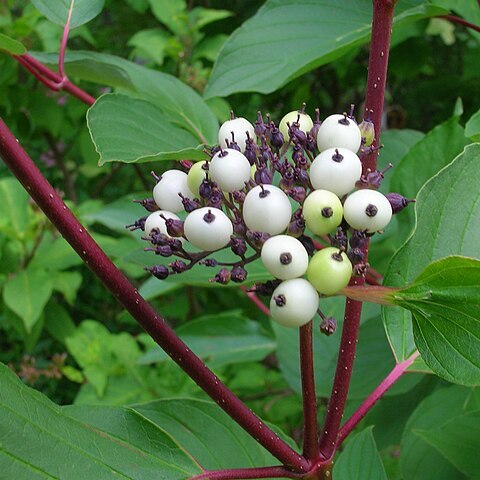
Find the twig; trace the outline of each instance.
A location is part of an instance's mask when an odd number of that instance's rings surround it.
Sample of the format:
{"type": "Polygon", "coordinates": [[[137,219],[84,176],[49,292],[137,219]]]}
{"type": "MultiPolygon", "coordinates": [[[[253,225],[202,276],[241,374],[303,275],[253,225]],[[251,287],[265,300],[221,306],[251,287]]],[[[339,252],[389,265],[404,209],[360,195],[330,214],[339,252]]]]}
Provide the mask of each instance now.
{"type": "MultiPolygon", "coordinates": [[[[362,307],[362,303],[347,298],[339,355],[331,394],[324,425],[322,429],[320,441],[320,452],[322,457],[327,460],[331,459],[335,453],[337,437],[347,398],[355,357],[362,307]]],[[[395,3],[391,0],[373,0],[373,19],[365,105],[366,113],[374,124],[376,133],[373,145],[379,146],[381,121],[385,90],[391,32],[395,3]]],[[[378,151],[374,151],[363,159],[363,168],[364,172],[368,169],[375,172],[377,161],[378,151]]],[[[352,278],[350,285],[364,285],[365,281],[363,277],[352,278]]],[[[366,263],[368,252],[368,241],[363,249],[366,263]]]]}
{"type": "Polygon", "coordinates": [[[419,351],[417,351],[407,359],[396,365],[388,375],[375,389],[345,423],[341,428],[338,434],[337,441],[337,448],[358,424],[382,396],[392,387],[413,363],[419,355],[419,351]]]}
{"type": "Polygon", "coordinates": [[[263,303],[254,292],[249,292],[246,287],[242,285],[240,288],[245,294],[259,309],[263,313],[267,316],[271,315],[270,314],[269,308],[264,305],[263,303]]]}
{"type": "Polygon", "coordinates": [[[175,362],[234,420],[288,468],[305,473],[309,467],[309,462],[290,447],[269,428],[235,395],[205,365],[174,332],[152,307],[143,299],[135,288],[115,266],[57,194],[22,148],[4,122],[0,119],[0,154],[7,165],[41,209],[87,265],[125,308],[175,362]]]}
{"type": "Polygon", "coordinates": [[[205,473],[191,477],[189,480],[223,480],[246,479],[269,478],[286,478],[299,479],[304,476],[296,474],[280,466],[272,466],[270,467],[250,468],[207,471],[205,473]]]}
{"type": "Polygon", "coordinates": [[[64,67],[64,62],[66,50],[70,28],[71,19],[75,0],[71,0],[70,8],[69,8],[67,20],[63,31],[60,50],[59,54],[58,69],[61,79],[62,86],[64,82],[67,81],[67,78],[64,67]]]}
{"type": "Polygon", "coordinates": [[[439,18],[451,21],[452,23],[456,23],[464,26],[473,30],[477,32],[480,32],[480,26],[479,26],[467,21],[464,19],[460,17],[452,15],[447,15],[438,17],[439,18]]]}
{"type": "Polygon", "coordinates": [[[315,383],[313,359],[312,321],[300,328],[299,336],[300,338],[300,361],[302,390],[303,412],[304,427],[303,428],[303,453],[305,457],[310,460],[315,460],[318,456],[318,438],[317,415],[317,409],[315,389],[315,383]]]}

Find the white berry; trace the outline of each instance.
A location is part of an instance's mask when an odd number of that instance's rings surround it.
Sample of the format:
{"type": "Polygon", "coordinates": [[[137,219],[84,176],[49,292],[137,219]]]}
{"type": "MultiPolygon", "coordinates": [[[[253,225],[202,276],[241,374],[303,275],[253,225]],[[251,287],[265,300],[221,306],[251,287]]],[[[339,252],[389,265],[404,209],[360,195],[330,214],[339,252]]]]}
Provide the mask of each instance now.
{"type": "Polygon", "coordinates": [[[204,207],[193,211],[187,216],[184,225],[184,233],[189,242],[194,246],[202,250],[211,251],[217,250],[223,248],[230,242],[230,238],[233,233],[233,225],[227,216],[219,209],[211,207],[204,207]]]}
{"type": "Polygon", "coordinates": [[[273,185],[269,185],[257,186],[248,192],[245,198],[243,206],[243,219],[249,230],[256,231],[266,232],[272,235],[276,235],[285,231],[290,222],[292,211],[290,202],[286,194],[279,188],[273,185]]]}
{"type": "Polygon", "coordinates": [[[250,138],[255,142],[256,138],[253,125],[249,121],[242,117],[238,117],[227,121],[222,124],[219,131],[218,138],[219,145],[224,149],[227,148],[227,141],[232,142],[232,131],[233,133],[235,142],[237,143],[243,153],[245,150],[247,135],[247,131],[250,138]]]}
{"type": "Polygon", "coordinates": [[[155,202],[160,209],[176,213],[184,210],[181,197],[180,198],[179,193],[188,198],[194,198],[194,195],[188,187],[187,178],[187,174],[179,170],[168,170],[162,174],[160,181],[155,186],[153,190],[153,195],[155,202]]]}
{"type": "Polygon", "coordinates": [[[242,190],[245,186],[245,182],[250,181],[251,170],[251,166],[247,158],[239,151],[232,149],[225,149],[216,153],[210,162],[209,167],[209,172],[211,179],[217,183],[221,190],[228,192],[232,192],[236,190],[242,190]]]}
{"type": "Polygon", "coordinates": [[[264,244],[261,251],[261,259],[267,271],[277,278],[284,280],[292,279],[304,275],[308,267],[308,254],[305,248],[301,242],[293,237],[285,235],[278,235],[269,238],[264,244]]]}
{"type": "Polygon", "coordinates": [[[365,190],[359,190],[351,194],[346,200],[344,204],[344,216],[349,225],[355,229],[360,230],[366,230],[372,232],[384,229],[390,221],[392,216],[392,208],[390,203],[386,197],[381,193],[375,190],[363,189],[365,190]]]}
{"type": "Polygon", "coordinates": [[[274,291],[270,303],[270,312],[273,320],[282,325],[288,327],[299,327],[309,322],[316,314],[319,304],[319,296],[316,290],[307,280],[300,278],[283,281],[274,291]]]}
{"type": "Polygon", "coordinates": [[[362,173],[362,167],[361,162],[358,156],[350,150],[343,148],[331,148],[322,152],[315,158],[310,167],[310,179],[314,189],[322,189],[330,191],[341,197],[353,190],[362,173]]]}
{"type": "Polygon", "coordinates": [[[320,152],[330,148],[339,148],[339,147],[348,149],[355,153],[358,151],[361,145],[361,133],[359,128],[355,121],[352,119],[340,114],[334,114],[325,119],[320,126],[317,135],[317,145],[320,152]]]}
{"type": "Polygon", "coordinates": [[[288,113],[282,118],[279,124],[279,129],[283,136],[286,142],[289,138],[288,130],[289,130],[287,123],[291,125],[298,120],[299,125],[299,129],[305,133],[307,133],[311,130],[313,126],[313,122],[310,116],[304,112],[295,110],[288,113]]]}
{"type": "Polygon", "coordinates": [[[146,235],[150,235],[151,231],[156,228],[159,232],[168,236],[165,219],[169,219],[180,220],[178,216],[171,212],[164,210],[152,212],[146,219],[145,224],[144,230],[146,235]]]}

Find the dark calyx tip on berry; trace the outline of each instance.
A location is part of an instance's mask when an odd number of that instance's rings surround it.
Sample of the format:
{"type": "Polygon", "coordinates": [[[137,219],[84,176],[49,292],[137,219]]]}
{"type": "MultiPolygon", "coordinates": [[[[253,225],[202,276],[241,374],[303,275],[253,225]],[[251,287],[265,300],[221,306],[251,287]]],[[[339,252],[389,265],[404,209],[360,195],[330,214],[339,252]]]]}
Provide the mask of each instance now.
{"type": "Polygon", "coordinates": [[[335,149],[335,153],[332,157],[332,160],[338,163],[342,162],[344,158],[339,152],[338,149],[335,149]]]}
{"type": "Polygon", "coordinates": [[[290,252],[283,252],[285,253],[281,253],[279,257],[279,260],[282,265],[289,265],[292,261],[292,256],[290,252]]]}
{"type": "Polygon", "coordinates": [[[281,307],[286,305],[286,299],[284,295],[282,294],[275,296],[273,299],[278,307],[281,307]]]}
{"type": "Polygon", "coordinates": [[[365,212],[368,217],[374,217],[378,212],[378,208],[374,205],[369,203],[365,209],[365,212]]]}
{"type": "Polygon", "coordinates": [[[333,216],[333,209],[330,207],[324,207],[321,211],[321,215],[325,218],[329,218],[333,216]]]}
{"type": "Polygon", "coordinates": [[[338,123],[342,125],[348,126],[350,123],[349,118],[348,120],[348,116],[345,112],[344,114],[343,112],[344,118],[338,120],[338,123]]]}
{"type": "Polygon", "coordinates": [[[215,216],[211,211],[212,210],[208,210],[208,212],[203,216],[203,220],[207,223],[209,224],[213,222],[214,221],[216,217],[215,216]]]}
{"type": "Polygon", "coordinates": [[[259,194],[259,198],[266,198],[270,193],[270,191],[265,189],[263,185],[261,184],[260,183],[261,192],[259,194]]]}
{"type": "Polygon", "coordinates": [[[343,262],[343,257],[341,253],[343,252],[339,251],[332,254],[331,257],[332,259],[339,262],[343,262]]]}

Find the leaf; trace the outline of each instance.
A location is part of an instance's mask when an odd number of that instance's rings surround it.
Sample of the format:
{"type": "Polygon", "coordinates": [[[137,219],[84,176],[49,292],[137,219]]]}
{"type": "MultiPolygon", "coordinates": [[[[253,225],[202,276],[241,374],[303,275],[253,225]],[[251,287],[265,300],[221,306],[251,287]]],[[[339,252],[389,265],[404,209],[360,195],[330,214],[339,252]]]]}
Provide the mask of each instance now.
{"type": "Polygon", "coordinates": [[[61,293],[64,297],[68,304],[73,305],[75,301],[78,290],[82,283],[83,279],[82,275],[78,272],[55,272],[52,276],[53,285],[53,289],[61,293]]]}
{"type": "MultiPolygon", "coordinates": [[[[458,123],[459,118],[455,116],[427,133],[423,139],[414,145],[400,163],[393,171],[390,186],[390,191],[397,192],[408,198],[416,198],[420,189],[427,181],[455,158],[463,149],[468,142],[465,137],[463,129],[458,123]]],[[[407,208],[398,219],[402,241],[409,234],[414,223],[414,213],[412,208],[407,208]]]]}
{"type": "Polygon", "coordinates": [[[46,235],[42,241],[30,264],[30,268],[46,269],[44,270],[55,271],[64,270],[74,266],[82,265],[82,260],[63,237],[50,235],[46,235]]]}
{"type": "Polygon", "coordinates": [[[134,405],[132,408],[155,425],[161,426],[162,430],[169,434],[205,468],[210,470],[235,468],[256,467],[274,465],[279,462],[251,437],[222,410],[215,404],[209,401],[205,401],[189,399],[170,399],[157,401],[141,405],[134,405]]]}
{"type": "MultiPolygon", "coordinates": [[[[197,143],[215,144],[217,142],[218,122],[215,116],[202,98],[192,89],[173,76],[141,66],[116,56],[92,52],[79,52],[67,52],[65,62],[66,70],[69,76],[120,89],[124,93],[128,93],[132,96],[138,97],[151,103],[164,112],[170,121],[192,133],[197,139],[197,143]]],[[[35,53],[35,58],[51,65],[56,65],[58,59],[55,55],[35,53]]]]}
{"type": "MultiPolygon", "coordinates": [[[[368,42],[371,28],[371,2],[367,0],[347,0],[340,2],[332,2],[328,0],[318,0],[314,2],[303,0],[269,0],[260,8],[256,14],[235,31],[223,48],[214,67],[204,97],[227,96],[237,92],[252,91],[263,93],[271,93],[295,78],[310,70],[337,59],[352,49],[368,42]]],[[[445,14],[446,10],[426,4],[419,0],[406,0],[398,4],[394,21],[394,29],[413,21],[430,16],[445,14]]]]}
{"type": "Polygon", "coordinates": [[[480,142],[480,110],[474,114],[468,121],[465,126],[465,136],[475,142],[480,142]]]}
{"type": "Polygon", "coordinates": [[[67,310],[57,303],[49,302],[45,309],[45,327],[52,337],[61,343],[65,345],[66,338],[74,334],[76,327],[70,315],[67,310]]]}
{"type": "Polygon", "coordinates": [[[160,65],[162,65],[164,60],[165,50],[168,44],[169,34],[159,27],[154,29],[150,29],[142,30],[133,35],[128,42],[128,46],[136,47],[138,56],[149,58],[153,60],[160,65]]]}
{"type": "MultiPolygon", "coordinates": [[[[475,257],[478,253],[478,245],[480,241],[480,204],[478,200],[480,189],[480,178],[477,173],[480,159],[480,145],[471,145],[451,163],[424,185],[417,197],[417,202],[415,206],[417,218],[415,230],[407,242],[393,257],[384,280],[385,285],[402,287],[413,281],[430,262],[451,255],[461,255],[475,257]]],[[[416,348],[413,337],[411,317],[409,312],[396,306],[383,309],[384,322],[390,343],[398,361],[402,361],[414,352],[416,348]]]]}
{"type": "Polygon", "coordinates": [[[50,274],[44,270],[31,270],[27,269],[19,273],[6,281],[3,293],[3,298],[7,306],[17,314],[23,321],[27,333],[29,333],[42,314],[44,308],[52,293],[53,288],[50,274]]]}
{"type": "MultiPolygon", "coordinates": [[[[88,22],[97,16],[102,10],[104,6],[105,0],[74,0],[70,25],[71,29],[75,28],[88,22]]],[[[66,25],[72,0],[56,0],[53,2],[50,0],[32,0],[33,5],[52,22],[62,26],[66,25]]]]}
{"type": "Polygon", "coordinates": [[[9,53],[13,55],[24,55],[27,51],[26,47],[20,42],[5,35],[0,32],[0,49],[9,53]]]}
{"type": "Polygon", "coordinates": [[[8,236],[16,236],[22,238],[26,231],[28,226],[28,220],[29,212],[28,203],[29,195],[17,180],[13,178],[5,178],[0,181],[0,229],[5,232],[8,236]]]}
{"type": "Polygon", "coordinates": [[[141,480],[155,479],[182,480],[201,473],[201,469],[176,440],[158,426],[153,424],[131,409],[90,407],[82,412],[71,407],[61,408],[33,389],[27,387],[5,365],[0,365],[0,466],[3,477],[21,480],[53,479],[83,480],[87,478],[95,479],[126,478],[141,480]]]}
{"type": "Polygon", "coordinates": [[[395,293],[395,303],[413,312],[413,330],[415,342],[426,364],[438,375],[452,382],[467,385],[480,385],[480,260],[456,256],[452,256],[433,262],[414,280],[413,284],[395,293]]]}
{"type": "Polygon", "coordinates": [[[456,416],[468,411],[468,400],[472,393],[472,389],[456,386],[438,389],[420,403],[411,416],[405,428],[401,443],[401,452],[400,463],[403,477],[412,480],[423,480],[427,479],[444,480],[464,480],[465,476],[455,469],[447,459],[414,432],[421,430],[428,430],[438,428],[456,416]]]}
{"type": "MultiPolygon", "coordinates": [[[[220,314],[205,316],[189,322],[176,330],[177,335],[187,344],[192,351],[206,362],[210,368],[218,368],[222,366],[237,363],[262,360],[277,347],[275,341],[262,333],[259,323],[242,316],[240,311],[231,311],[220,314]]],[[[169,358],[160,347],[156,347],[145,354],[138,362],[144,364],[160,362],[169,358]]]]}
{"type": "MultiPolygon", "coordinates": [[[[456,13],[460,15],[468,21],[476,25],[480,25],[480,13],[477,5],[473,2],[466,2],[463,0],[434,0],[430,3],[432,3],[446,9],[451,10],[456,13]]],[[[480,33],[472,29],[468,29],[469,33],[478,39],[480,39],[480,33]]]]}
{"type": "Polygon", "coordinates": [[[187,19],[186,10],[187,6],[185,0],[149,0],[152,11],[155,17],[174,33],[185,34],[187,30],[187,19]]]}
{"type": "Polygon", "coordinates": [[[431,430],[417,430],[414,432],[435,448],[458,469],[473,479],[480,479],[480,457],[477,455],[480,450],[480,411],[475,411],[452,418],[449,422],[431,430]]]}
{"type": "Polygon", "coordinates": [[[196,7],[189,12],[189,20],[191,24],[195,25],[195,29],[200,30],[205,26],[223,19],[233,16],[233,12],[227,11],[229,10],[212,9],[201,7],[196,7]]]}
{"type": "Polygon", "coordinates": [[[386,473],[372,433],[373,427],[368,427],[358,434],[348,442],[346,447],[337,460],[334,465],[333,474],[333,478],[337,478],[343,480],[387,480],[386,473]]]}
{"type": "Polygon", "coordinates": [[[140,161],[155,161],[169,159],[204,159],[206,155],[201,149],[196,149],[198,143],[194,136],[185,130],[171,124],[168,119],[158,108],[143,100],[138,100],[124,95],[114,94],[107,94],[99,98],[87,113],[87,124],[96,149],[100,156],[99,165],[114,161],[119,161],[128,163],[140,161]]]}

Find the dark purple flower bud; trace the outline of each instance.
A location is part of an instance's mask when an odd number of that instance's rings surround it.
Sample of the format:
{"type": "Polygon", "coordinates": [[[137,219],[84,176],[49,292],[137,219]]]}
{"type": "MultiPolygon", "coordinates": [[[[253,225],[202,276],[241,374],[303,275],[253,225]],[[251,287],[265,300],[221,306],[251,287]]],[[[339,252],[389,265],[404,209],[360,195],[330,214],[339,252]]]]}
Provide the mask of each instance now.
{"type": "Polygon", "coordinates": [[[338,227],[336,232],[335,235],[329,235],[330,242],[332,246],[338,248],[343,251],[345,251],[347,247],[347,235],[346,235],[341,227],[338,227]]]}
{"type": "Polygon", "coordinates": [[[337,328],[337,322],[335,318],[333,317],[325,317],[322,321],[320,325],[320,332],[328,336],[332,335],[336,330],[337,328]]]}
{"type": "Polygon", "coordinates": [[[295,180],[303,185],[308,186],[310,185],[310,180],[308,172],[306,170],[296,167],[295,169],[294,167],[294,172],[295,180]]]}
{"type": "Polygon", "coordinates": [[[138,200],[133,200],[134,203],[138,203],[139,204],[143,207],[149,212],[152,212],[160,210],[159,209],[153,198],[146,198],[148,199],[138,200]]]}
{"type": "Polygon", "coordinates": [[[155,249],[155,254],[164,257],[168,257],[172,256],[173,253],[171,247],[168,245],[157,245],[155,249]]]}
{"type": "Polygon", "coordinates": [[[165,221],[165,223],[168,235],[169,235],[173,237],[182,237],[184,234],[184,223],[183,221],[171,218],[167,218],[162,215],[161,216],[165,221]]]}
{"type": "Polygon", "coordinates": [[[256,283],[252,289],[249,289],[249,291],[254,291],[257,295],[264,296],[270,296],[274,293],[273,292],[281,282],[281,280],[276,279],[274,280],[269,280],[263,283],[256,283]]]}
{"type": "Polygon", "coordinates": [[[216,154],[221,151],[221,147],[218,145],[214,145],[216,146],[211,147],[209,152],[207,152],[211,159],[215,154],[216,154]]]}
{"type": "Polygon", "coordinates": [[[214,193],[213,193],[208,201],[208,206],[220,209],[222,208],[223,198],[223,197],[222,193],[218,191],[214,191],[214,193]]]}
{"type": "Polygon", "coordinates": [[[219,283],[223,285],[224,285],[228,284],[231,278],[231,274],[229,270],[225,268],[222,268],[213,278],[209,280],[209,282],[214,283],[219,283]]]}
{"type": "Polygon", "coordinates": [[[155,227],[150,233],[149,237],[145,237],[145,239],[150,241],[152,244],[157,245],[169,245],[169,237],[166,235],[162,233],[157,229],[155,227]]]}
{"type": "Polygon", "coordinates": [[[390,193],[386,195],[386,197],[392,206],[392,210],[394,214],[398,213],[404,209],[408,204],[413,203],[417,200],[413,199],[408,199],[397,193],[390,193]]]}
{"type": "Polygon", "coordinates": [[[284,144],[284,139],[283,135],[280,131],[276,126],[273,126],[271,130],[271,135],[270,142],[272,146],[278,149],[282,147],[284,144]]]}
{"type": "Polygon", "coordinates": [[[232,269],[231,274],[231,279],[232,281],[237,283],[241,283],[246,280],[248,273],[244,268],[240,266],[237,266],[232,269]]]}
{"type": "Polygon", "coordinates": [[[155,277],[161,280],[165,279],[169,276],[169,271],[167,267],[163,265],[155,265],[157,266],[149,267],[151,268],[146,267],[146,270],[151,272],[155,277]]]}
{"type": "Polygon", "coordinates": [[[294,220],[300,219],[304,219],[303,215],[303,211],[301,207],[300,207],[294,211],[292,217],[292,219],[296,219],[294,220]]]}
{"type": "Polygon", "coordinates": [[[271,184],[272,182],[273,176],[271,172],[266,168],[262,166],[256,169],[254,176],[254,179],[257,184],[271,184]]]}
{"type": "Polygon", "coordinates": [[[241,151],[241,150],[234,138],[234,133],[232,130],[231,135],[232,139],[230,142],[227,138],[226,140],[227,148],[239,151],[241,151]]]}
{"type": "Polygon", "coordinates": [[[368,268],[368,264],[360,263],[353,266],[353,276],[360,277],[364,277],[366,274],[368,268]]]}
{"type": "Polygon", "coordinates": [[[315,252],[316,251],[312,238],[305,235],[301,235],[303,236],[298,237],[298,239],[306,249],[309,256],[312,256],[315,252]]]}
{"type": "Polygon", "coordinates": [[[147,218],[148,217],[142,217],[134,222],[133,224],[128,225],[127,224],[125,228],[129,229],[130,231],[134,231],[138,229],[142,230],[143,232],[145,229],[145,222],[147,218]]]}
{"type": "Polygon", "coordinates": [[[250,164],[250,165],[254,165],[256,163],[257,157],[256,149],[256,145],[252,139],[250,137],[248,132],[246,132],[247,136],[244,154],[245,156],[248,160],[250,164]]]}
{"type": "Polygon", "coordinates": [[[306,191],[304,187],[300,187],[296,186],[298,187],[293,187],[288,193],[289,196],[294,200],[299,203],[303,203],[306,197],[306,191]]]}
{"type": "Polygon", "coordinates": [[[368,188],[377,189],[380,187],[381,183],[384,178],[384,175],[386,171],[393,167],[393,164],[389,163],[383,170],[379,171],[377,170],[373,172],[367,171],[366,175],[362,175],[360,180],[356,184],[357,188],[368,188]]]}
{"type": "Polygon", "coordinates": [[[245,224],[242,219],[243,218],[237,217],[234,220],[233,224],[233,228],[234,232],[236,235],[245,236],[247,229],[245,224]]]}
{"type": "Polygon", "coordinates": [[[364,229],[364,231],[359,230],[355,230],[351,236],[349,242],[350,246],[353,248],[363,248],[368,240],[367,233],[364,229]]]}
{"type": "Polygon", "coordinates": [[[316,136],[314,138],[309,132],[307,135],[307,139],[305,147],[308,151],[315,153],[316,153],[317,149],[317,145],[316,136]]]}
{"type": "Polygon", "coordinates": [[[199,262],[199,264],[205,265],[207,267],[216,267],[218,264],[217,260],[216,260],[212,258],[209,258],[199,262]]]}
{"type": "Polygon", "coordinates": [[[246,235],[246,236],[249,241],[255,248],[260,249],[262,248],[265,242],[271,235],[265,232],[253,231],[247,230],[246,235]]]}
{"type": "Polygon", "coordinates": [[[307,138],[305,132],[304,132],[298,128],[298,125],[295,121],[289,129],[289,135],[292,140],[292,142],[297,143],[303,146],[305,146],[307,142],[307,138]]]}
{"type": "Polygon", "coordinates": [[[364,252],[359,248],[352,248],[354,249],[350,249],[347,253],[347,255],[353,265],[355,265],[363,262],[365,257],[364,252]]]}
{"type": "Polygon", "coordinates": [[[211,196],[213,192],[213,183],[212,181],[208,179],[204,179],[200,185],[199,188],[199,194],[201,198],[208,200],[211,196]]]}
{"type": "Polygon", "coordinates": [[[263,136],[265,134],[266,128],[262,115],[260,111],[258,111],[257,114],[257,119],[255,123],[254,128],[255,134],[259,137],[263,136]]]}
{"type": "Polygon", "coordinates": [[[313,126],[309,133],[313,140],[316,141],[317,135],[321,124],[320,117],[320,112],[319,108],[315,108],[315,119],[313,123],[313,126]]]}
{"type": "Polygon", "coordinates": [[[167,242],[168,244],[171,248],[173,252],[183,251],[183,246],[181,241],[179,239],[175,238],[167,238],[167,242]]]}
{"type": "Polygon", "coordinates": [[[243,258],[247,250],[247,246],[245,241],[243,238],[231,236],[231,249],[233,253],[243,258]]]}
{"type": "Polygon", "coordinates": [[[289,225],[287,230],[287,234],[293,237],[298,238],[304,234],[305,228],[305,222],[302,217],[298,219],[293,219],[291,223],[289,225]]]}
{"type": "Polygon", "coordinates": [[[198,199],[190,199],[184,196],[183,194],[179,193],[179,195],[182,199],[182,203],[186,212],[189,213],[199,208],[200,208],[201,205],[198,199]]]}
{"type": "Polygon", "coordinates": [[[177,260],[169,264],[170,268],[171,268],[172,272],[177,273],[181,273],[187,270],[187,266],[184,261],[179,260],[177,260]]]}
{"type": "Polygon", "coordinates": [[[302,147],[298,144],[295,144],[293,147],[292,155],[292,159],[295,163],[298,161],[299,157],[303,157],[304,155],[302,147]]]}

